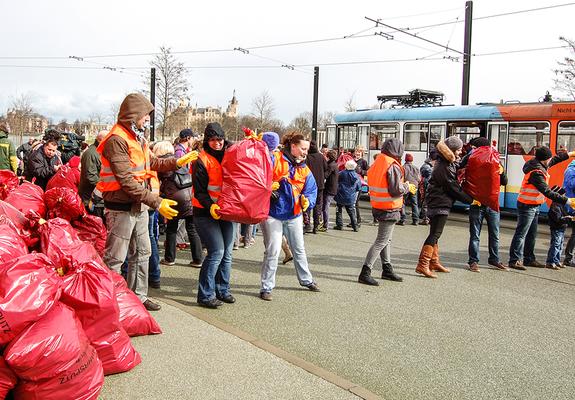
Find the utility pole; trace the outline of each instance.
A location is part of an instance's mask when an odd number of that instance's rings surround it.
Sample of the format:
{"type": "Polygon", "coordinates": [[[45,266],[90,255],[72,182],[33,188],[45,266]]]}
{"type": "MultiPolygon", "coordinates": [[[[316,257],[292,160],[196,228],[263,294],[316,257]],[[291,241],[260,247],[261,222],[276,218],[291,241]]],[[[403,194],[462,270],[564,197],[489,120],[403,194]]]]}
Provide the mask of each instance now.
{"type": "Polygon", "coordinates": [[[318,98],[319,76],[319,66],[314,66],[314,89],[313,100],[312,123],[312,140],[317,141],[317,133],[318,111],[318,98]]]}
{"type": "Polygon", "coordinates": [[[466,1],[465,10],[464,48],[463,57],[463,73],[462,92],[461,105],[468,105],[469,103],[470,70],[471,56],[471,48],[472,26],[472,17],[473,1],[466,1]]]}
{"type": "MultiPolygon", "coordinates": [[[[156,76],[156,70],[153,66],[151,69],[150,90],[150,101],[155,108],[155,98],[156,76]]],[[[151,112],[150,117],[150,141],[154,141],[155,139],[155,110],[151,112]]]]}

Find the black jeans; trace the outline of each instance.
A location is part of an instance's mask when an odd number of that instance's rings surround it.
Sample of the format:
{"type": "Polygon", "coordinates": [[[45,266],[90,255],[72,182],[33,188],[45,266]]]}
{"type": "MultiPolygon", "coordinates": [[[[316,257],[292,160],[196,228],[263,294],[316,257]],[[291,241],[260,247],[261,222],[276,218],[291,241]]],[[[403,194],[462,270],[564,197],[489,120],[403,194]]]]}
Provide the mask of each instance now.
{"type": "Polygon", "coordinates": [[[434,215],[430,220],[430,232],[423,245],[428,245],[433,246],[437,244],[440,237],[441,237],[442,233],[447,221],[448,215],[434,215]]]}
{"type": "Polygon", "coordinates": [[[322,218],[323,212],[323,194],[324,190],[322,189],[318,189],[317,194],[316,202],[315,206],[313,210],[313,226],[317,228],[320,224],[320,219],[322,218]]]}
{"type": "Polygon", "coordinates": [[[573,260],[575,245],[575,222],[570,222],[571,229],[571,233],[569,239],[565,248],[565,256],[564,263],[570,267],[573,260]]]}
{"type": "Polygon", "coordinates": [[[350,218],[352,227],[355,231],[357,228],[356,211],[354,205],[347,205],[337,204],[336,213],[336,226],[342,229],[343,225],[343,219],[342,214],[344,206],[350,218]]]}
{"type": "MultiPolygon", "coordinates": [[[[202,247],[200,238],[196,230],[193,218],[193,216],[184,217],[185,221],[185,227],[189,238],[193,262],[198,264],[202,263],[202,247]]],[[[173,218],[167,222],[166,231],[166,244],[164,256],[164,259],[169,262],[175,261],[176,257],[176,239],[178,227],[178,222],[180,218],[173,218]]]]}

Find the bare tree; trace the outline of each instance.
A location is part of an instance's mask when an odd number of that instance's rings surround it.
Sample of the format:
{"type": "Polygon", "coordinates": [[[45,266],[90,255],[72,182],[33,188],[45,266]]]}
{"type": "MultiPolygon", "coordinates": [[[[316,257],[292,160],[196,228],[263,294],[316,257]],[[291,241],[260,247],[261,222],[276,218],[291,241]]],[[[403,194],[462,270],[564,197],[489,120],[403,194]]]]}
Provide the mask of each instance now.
{"type": "Polygon", "coordinates": [[[254,127],[259,131],[267,130],[272,124],[275,109],[273,99],[266,89],[260,95],[253,99],[252,103],[253,111],[251,115],[256,119],[257,126],[254,127]]]}
{"type": "Polygon", "coordinates": [[[321,113],[318,118],[318,129],[325,129],[327,125],[332,124],[334,121],[335,113],[330,111],[326,111],[328,112],[321,113]]]}
{"type": "Polygon", "coordinates": [[[30,125],[30,121],[34,113],[34,110],[32,105],[33,101],[33,97],[29,92],[24,94],[20,94],[12,97],[10,104],[10,108],[7,113],[6,118],[12,129],[12,133],[18,138],[18,142],[22,142],[22,138],[24,133],[31,129],[30,125]]]}
{"type": "MultiPolygon", "coordinates": [[[[555,84],[554,88],[564,93],[567,93],[571,99],[575,100],[575,59],[571,57],[564,57],[563,60],[557,62],[559,68],[554,70],[555,75],[558,77],[553,80],[555,84]]],[[[570,53],[575,55],[575,41],[562,37],[558,38],[568,45],[570,53]]]]}
{"type": "Polygon", "coordinates": [[[303,112],[294,118],[290,123],[287,129],[292,130],[298,131],[307,135],[311,135],[312,116],[312,112],[303,112]]]}
{"type": "MultiPolygon", "coordinates": [[[[177,60],[171,52],[170,48],[161,46],[160,49],[160,54],[156,55],[150,63],[152,67],[156,68],[156,108],[155,113],[162,136],[162,141],[165,137],[166,129],[170,114],[177,106],[181,100],[185,98],[189,87],[189,83],[186,76],[187,72],[183,63],[177,60]]],[[[150,81],[148,77],[146,88],[150,87],[150,81]]],[[[149,94],[149,89],[143,91],[149,94]]]]}
{"type": "Polygon", "coordinates": [[[355,93],[354,91],[345,102],[344,104],[344,108],[345,112],[352,112],[356,111],[357,108],[355,102],[355,93]]]}

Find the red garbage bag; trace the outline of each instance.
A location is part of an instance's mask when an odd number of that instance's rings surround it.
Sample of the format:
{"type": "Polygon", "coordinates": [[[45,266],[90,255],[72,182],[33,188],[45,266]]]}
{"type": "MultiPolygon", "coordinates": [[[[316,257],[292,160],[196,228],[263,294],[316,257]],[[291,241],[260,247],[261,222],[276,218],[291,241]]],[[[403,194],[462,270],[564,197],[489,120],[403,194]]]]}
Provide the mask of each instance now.
{"type": "Polygon", "coordinates": [[[272,180],[272,168],[269,151],[265,142],[253,139],[245,139],[236,143],[226,150],[222,163],[223,179],[221,194],[217,202],[220,207],[219,215],[225,220],[249,224],[256,224],[267,218],[269,211],[272,180]]]}
{"type": "Polygon", "coordinates": [[[465,178],[462,186],[464,191],[483,205],[487,206],[495,211],[499,211],[500,176],[499,173],[500,166],[499,157],[499,152],[494,148],[490,146],[482,146],[473,150],[465,169],[465,178]]]}
{"type": "Polygon", "coordinates": [[[80,171],[76,168],[72,168],[67,165],[62,165],[56,173],[52,177],[48,182],[46,187],[46,191],[58,187],[66,187],[72,189],[77,194],[80,177],[80,171]]]}
{"type": "Polygon", "coordinates": [[[53,263],[43,254],[35,253],[21,256],[5,263],[0,266],[0,346],[7,344],[26,327],[43,317],[58,301],[61,291],[61,282],[55,271],[53,263]]]}
{"type": "Polygon", "coordinates": [[[28,254],[28,248],[26,243],[17,230],[13,223],[4,216],[0,216],[0,265],[23,255],[28,254]]]}
{"type": "Polygon", "coordinates": [[[91,243],[96,249],[101,256],[103,256],[105,248],[107,236],[107,230],[101,218],[90,214],[86,214],[77,220],[72,221],[72,225],[76,230],[76,232],[81,240],[91,243]]]}
{"type": "Polygon", "coordinates": [[[0,200],[0,215],[5,216],[15,225],[18,230],[23,229],[26,224],[27,220],[22,212],[16,208],[12,205],[4,201],[0,200]]]}
{"type": "Polygon", "coordinates": [[[128,288],[124,278],[118,273],[110,271],[115,284],[115,289],[116,297],[120,311],[120,321],[123,327],[129,336],[140,336],[154,334],[161,334],[162,332],[160,327],[141,302],[134,292],[128,288]]]}
{"type": "Polygon", "coordinates": [[[132,345],[129,337],[122,327],[119,319],[120,311],[116,299],[114,282],[108,268],[92,260],[85,263],[74,265],[63,278],[61,301],[74,309],[91,344],[95,348],[102,363],[105,375],[129,371],[141,362],[141,358],[132,345]]]}
{"type": "Polygon", "coordinates": [[[12,190],[19,186],[19,180],[16,174],[9,170],[0,170],[0,200],[4,200],[12,190]]]}
{"type": "Polygon", "coordinates": [[[345,165],[347,161],[355,159],[354,158],[351,154],[347,153],[342,153],[338,158],[336,162],[337,162],[338,170],[341,171],[345,170],[345,165]]]}
{"type": "Polygon", "coordinates": [[[54,218],[59,217],[71,221],[77,219],[86,213],[84,206],[80,197],[77,192],[67,187],[57,187],[46,191],[44,198],[48,211],[48,218],[54,218]]]}
{"type": "Polygon", "coordinates": [[[6,363],[3,357],[0,354],[0,399],[5,399],[9,392],[16,386],[17,382],[17,378],[16,376],[6,363]]]}
{"type": "Polygon", "coordinates": [[[41,187],[38,186],[29,182],[23,182],[22,184],[10,192],[5,201],[13,206],[24,214],[25,214],[30,210],[37,212],[41,217],[45,217],[46,213],[46,206],[44,202],[44,193],[41,187]]]}
{"type": "Polygon", "coordinates": [[[16,387],[15,393],[17,399],[96,399],[103,385],[104,377],[101,363],[94,348],[90,345],[80,322],[71,308],[58,301],[45,316],[20,333],[6,348],[4,354],[7,363],[14,372],[21,380],[16,387]]]}

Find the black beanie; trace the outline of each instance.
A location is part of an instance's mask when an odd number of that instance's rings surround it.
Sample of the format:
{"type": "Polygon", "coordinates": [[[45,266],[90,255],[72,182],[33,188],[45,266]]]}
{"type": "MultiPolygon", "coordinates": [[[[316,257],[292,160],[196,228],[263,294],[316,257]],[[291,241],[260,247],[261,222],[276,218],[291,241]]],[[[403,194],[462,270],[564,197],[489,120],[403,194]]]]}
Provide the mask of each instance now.
{"type": "Polygon", "coordinates": [[[225,139],[225,134],[221,126],[218,122],[211,122],[213,123],[208,123],[205,129],[204,134],[204,142],[208,142],[210,138],[216,138],[225,139]]]}
{"type": "Polygon", "coordinates": [[[543,146],[538,148],[537,148],[535,152],[535,158],[540,161],[544,161],[549,159],[552,158],[552,153],[550,149],[547,147],[543,146]]]}
{"type": "Polygon", "coordinates": [[[469,144],[477,148],[478,147],[489,146],[490,144],[489,140],[487,138],[483,137],[476,137],[469,141],[469,144]]]}

